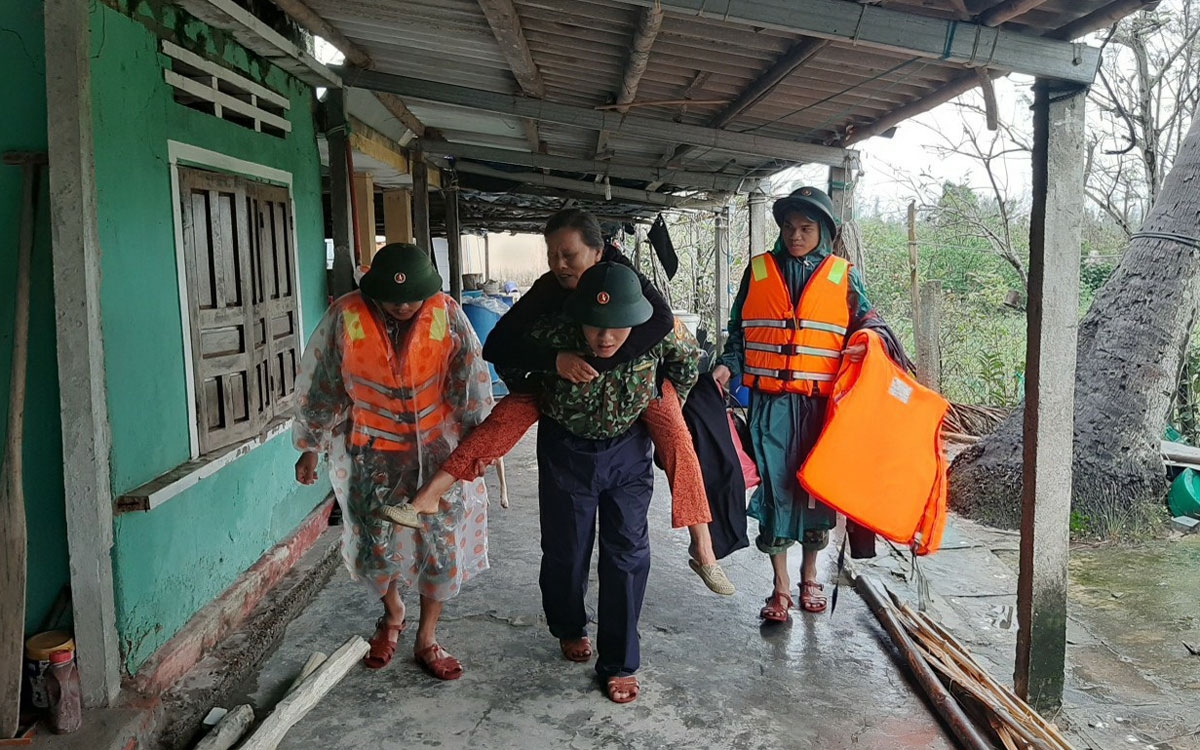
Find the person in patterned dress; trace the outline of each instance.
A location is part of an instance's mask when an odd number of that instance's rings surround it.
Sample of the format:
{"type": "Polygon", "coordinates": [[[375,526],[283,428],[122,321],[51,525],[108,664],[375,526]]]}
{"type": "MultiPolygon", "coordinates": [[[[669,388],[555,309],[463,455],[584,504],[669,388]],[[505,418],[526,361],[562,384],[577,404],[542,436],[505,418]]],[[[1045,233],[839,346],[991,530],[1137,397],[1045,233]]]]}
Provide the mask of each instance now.
{"type": "Polygon", "coordinates": [[[458,304],[441,292],[442,282],[426,251],[411,244],[391,244],[378,251],[358,290],[335,300],[317,327],[303,356],[296,388],[294,443],[301,455],[296,464],[296,480],[307,485],[317,481],[318,454],[328,454],[331,484],[343,514],[343,557],[353,578],[363,581],[383,602],[385,613],[377,623],[365,664],[376,669],[389,664],[406,624],[403,594],[415,588],[420,600],[420,619],[413,651],[419,664],[439,679],[456,679],[463,666],[437,643],[436,629],[445,602],[457,595],[463,583],[488,568],[486,494],[483,481],[459,482],[441,498],[437,512],[423,516],[418,529],[396,526],[379,515],[380,508],[399,496],[411,496],[439,467],[467,433],[485,419],[493,406],[490,378],[477,337],[458,304]]]}

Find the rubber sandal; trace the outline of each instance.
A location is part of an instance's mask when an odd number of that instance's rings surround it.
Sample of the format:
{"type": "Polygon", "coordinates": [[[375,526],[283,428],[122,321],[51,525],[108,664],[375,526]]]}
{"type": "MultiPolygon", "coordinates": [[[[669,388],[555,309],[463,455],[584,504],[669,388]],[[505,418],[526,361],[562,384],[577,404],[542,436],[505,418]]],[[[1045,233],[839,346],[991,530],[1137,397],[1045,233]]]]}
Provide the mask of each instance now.
{"type": "Polygon", "coordinates": [[[398,505],[383,505],[379,512],[383,518],[397,525],[417,529],[423,528],[420,515],[411,503],[406,502],[398,505]]]}
{"type": "Polygon", "coordinates": [[[449,654],[435,642],[429,646],[414,652],[415,661],[435,678],[448,681],[457,679],[462,676],[464,670],[459,660],[449,654]]]}
{"type": "Polygon", "coordinates": [[[801,583],[800,590],[800,598],[801,606],[806,612],[813,613],[819,613],[825,611],[827,607],[827,601],[826,597],[818,592],[823,591],[823,585],[814,581],[806,581],[801,583]]]}
{"type": "Polygon", "coordinates": [[[631,703],[638,698],[640,691],[640,685],[636,675],[610,676],[605,679],[605,689],[607,697],[612,701],[619,704],[631,703]],[[616,696],[622,693],[622,697],[616,696]]]}
{"type": "Polygon", "coordinates": [[[560,639],[560,649],[563,655],[567,660],[578,663],[584,663],[589,662],[593,654],[592,646],[588,637],[584,637],[571,639],[560,639]]]}
{"type": "Polygon", "coordinates": [[[689,559],[689,565],[699,576],[711,591],[721,596],[731,596],[737,591],[719,564],[704,565],[693,559],[689,559]]]}
{"type": "Polygon", "coordinates": [[[788,593],[775,591],[771,596],[766,598],[766,604],[760,612],[760,618],[768,622],[779,623],[786,622],[789,618],[789,612],[793,605],[793,601],[788,593]]]}
{"type": "Polygon", "coordinates": [[[400,625],[388,625],[385,617],[380,617],[376,624],[376,630],[382,630],[383,634],[371,638],[368,642],[370,647],[368,654],[363,659],[364,665],[369,669],[375,670],[380,669],[388,665],[392,659],[397,648],[397,642],[390,640],[390,635],[394,632],[398,638],[407,629],[407,621],[403,619],[400,625]]]}

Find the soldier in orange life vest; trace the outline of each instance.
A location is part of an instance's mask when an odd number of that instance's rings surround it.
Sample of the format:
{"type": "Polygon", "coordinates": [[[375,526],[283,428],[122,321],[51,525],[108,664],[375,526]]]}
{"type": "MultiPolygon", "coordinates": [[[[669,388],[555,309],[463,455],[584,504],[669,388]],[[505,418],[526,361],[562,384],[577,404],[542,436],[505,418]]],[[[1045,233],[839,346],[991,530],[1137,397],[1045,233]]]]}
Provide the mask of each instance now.
{"type": "MultiPolygon", "coordinates": [[[[723,386],[741,381],[752,389],[749,423],[756,463],[762,482],[753,495],[748,513],[760,522],[756,546],[771,557],[774,573],[774,588],[759,616],[770,622],[786,622],[792,603],[786,551],[798,541],[803,547],[799,604],[807,612],[822,612],[827,607],[822,585],[817,580],[817,555],[828,543],[829,530],[835,526],[837,513],[807,494],[797,481],[797,472],[820,433],[824,421],[827,399],[843,356],[862,358],[864,347],[843,350],[849,333],[864,327],[886,328],[871,306],[858,273],[845,259],[833,255],[831,244],[837,229],[831,199],[821,190],[805,186],[773,204],[773,214],[781,232],[772,251],[752,257],[731,310],[728,340],[712,376],[723,386]]],[[[847,456],[847,471],[859,470],[847,456]]]]}
{"type": "Polygon", "coordinates": [[[328,453],[330,480],[343,513],[343,556],[353,577],[364,581],[383,601],[385,613],[377,623],[365,664],[375,670],[388,664],[407,625],[402,593],[415,588],[420,597],[420,620],[414,646],[416,661],[437,678],[454,679],[462,674],[462,665],[436,642],[436,628],[445,601],[456,595],[464,582],[488,567],[486,492],[482,481],[457,482],[441,499],[437,512],[421,517],[420,529],[398,527],[379,515],[380,508],[399,497],[409,497],[438,469],[464,436],[487,416],[492,406],[491,380],[477,338],[458,304],[441,292],[442,282],[426,251],[410,244],[392,244],[380,249],[360,283],[360,290],[337,299],[323,317],[306,348],[296,386],[294,442],[302,454],[296,465],[296,479],[305,485],[316,482],[319,453],[328,453]]]}

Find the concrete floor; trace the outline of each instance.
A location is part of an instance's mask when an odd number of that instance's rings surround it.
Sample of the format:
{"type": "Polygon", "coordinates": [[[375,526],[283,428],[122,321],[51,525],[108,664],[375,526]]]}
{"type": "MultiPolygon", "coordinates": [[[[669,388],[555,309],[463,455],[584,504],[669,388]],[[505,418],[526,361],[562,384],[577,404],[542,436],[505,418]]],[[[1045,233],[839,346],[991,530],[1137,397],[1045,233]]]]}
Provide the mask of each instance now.
{"type": "MultiPolygon", "coordinates": [[[[650,518],[654,564],[641,623],[643,659],[641,698],[631,705],[615,705],[602,696],[592,666],[567,663],[543,624],[537,578],[539,556],[533,433],[506,459],[512,508],[500,510],[493,475],[490,535],[492,569],[469,584],[448,607],[439,641],[465,664],[464,677],[445,684],[426,676],[411,660],[412,634],[404,635],[394,663],[377,673],[357,666],[284,740],[280,749],[501,748],[739,748],[950,748],[954,745],[902,671],[887,637],[852,588],[844,586],[835,616],[796,613],[790,624],[760,628],[757,613],[771,585],[767,558],[751,548],[731,555],[723,564],[739,591],[727,599],[709,593],[686,565],[687,532],[670,530],[666,482],[659,474],[650,518]]],[[[368,637],[382,607],[342,570],[290,626],[282,643],[247,690],[261,718],[279,697],[312,651],[331,652],[355,633],[368,637]]],[[[825,556],[824,580],[832,580],[833,549],[825,556]]],[[[594,607],[596,585],[594,567],[590,596],[594,607]]]]}

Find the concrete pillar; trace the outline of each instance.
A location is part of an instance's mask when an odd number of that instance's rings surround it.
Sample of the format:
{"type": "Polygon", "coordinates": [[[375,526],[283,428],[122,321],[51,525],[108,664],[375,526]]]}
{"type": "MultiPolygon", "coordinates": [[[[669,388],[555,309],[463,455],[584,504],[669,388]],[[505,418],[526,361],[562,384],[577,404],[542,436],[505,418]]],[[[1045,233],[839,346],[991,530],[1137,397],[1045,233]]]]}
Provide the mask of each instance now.
{"type": "Polygon", "coordinates": [[[352,186],[354,198],[356,232],[358,239],[357,256],[360,263],[369,264],[375,252],[376,223],[373,174],[367,172],[357,172],[353,175],[352,186]]]}
{"type": "Polygon", "coordinates": [[[716,212],[715,233],[715,261],[716,325],[712,336],[715,346],[715,351],[719,353],[723,351],[730,312],[730,293],[729,289],[730,250],[729,233],[731,208],[727,205],[716,212]]]}
{"type": "Polygon", "coordinates": [[[329,154],[332,239],[334,245],[333,284],[332,295],[337,298],[353,289],[353,274],[354,264],[352,247],[354,219],[351,208],[351,183],[348,156],[349,140],[345,104],[344,89],[330,88],[324,101],[327,111],[327,129],[326,136],[329,154]]]}
{"type": "Polygon", "coordinates": [[[431,232],[430,228],[429,185],[429,173],[422,152],[414,151],[411,161],[413,182],[412,205],[413,231],[416,244],[424,248],[433,255],[431,232]]]}
{"type": "Polygon", "coordinates": [[[403,189],[396,189],[383,191],[385,236],[388,243],[412,243],[414,238],[412,210],[412,191],[403,189]]]}
{"type": "Polygon", "coordinates": [[[767,206],[768,197],[757,185],[748,196],[749,232],[749,254],[752,256],[769,251],[772,240],[767,239],[770,234],[768,224],[774,222],[769,217],[767,206]]]}
{"type": "Polygon", "coordinates": [[[940,311],[942,295],[942,284],[940,280],[931,280],[921,285],[918,313],[914,328],[917,360],[917,377],[920,382],[930,388],[940,391],[940,311]]]}
{"type": "Polygon", "coordinates": [[[48,114],[55,127],[49,128],[49,179],[58,365],[68,549],[75,638],[84,705],[90,707],[109,705],[116,699],[120,686],[120,657],[116,624],[114,583],[111,556],[113,526],[109,455],[111,439],[107,405],[101,313],[101,252],[98,236],[90,75],[91,50],[89,5],[75,0],[45,0],[45,39],[55,47],[46,57],[48,114]]]}
{"type": "Polygon", "coordinates": [[[854,215],[854,204],[853,187],[850,170],[843,167],[829,167],[829,179],[827,192],[833,203],[835,215],[840,223],[852,219],[854,215]]]}
{"type": "Polygon", "coordinates": [[[490,233],[485,233],[483,237],[484,243],[484,281],[491,280],[491,262],[490,239],[490,233]]]}
{"type": "Polygon", "coordinates": [[[443,176],[443,184],[450,186],[443,190],[445,209],[445,223],[448,246],[448,268],[451,296],[457,301],[461,302],[463,286],[462,277],[462,252],[461,233],[459,217],[458,190],[452,175],[443,176]]]}
{"type": "Polygon", "coordinates": [[[1040,79],[1035,86],[1033,166],[1024,434],[1024,457],[1018,603],[1019,624],[1015,677],[1015,691],[1042,712],[1061,705],[1065,667],[1070,506],[1072,491],[1072,462],[1079,271],[1084,193],[1084,118],[1086,90],[1075,87],[1062,91],[1053,83],[1040,79]]]}

